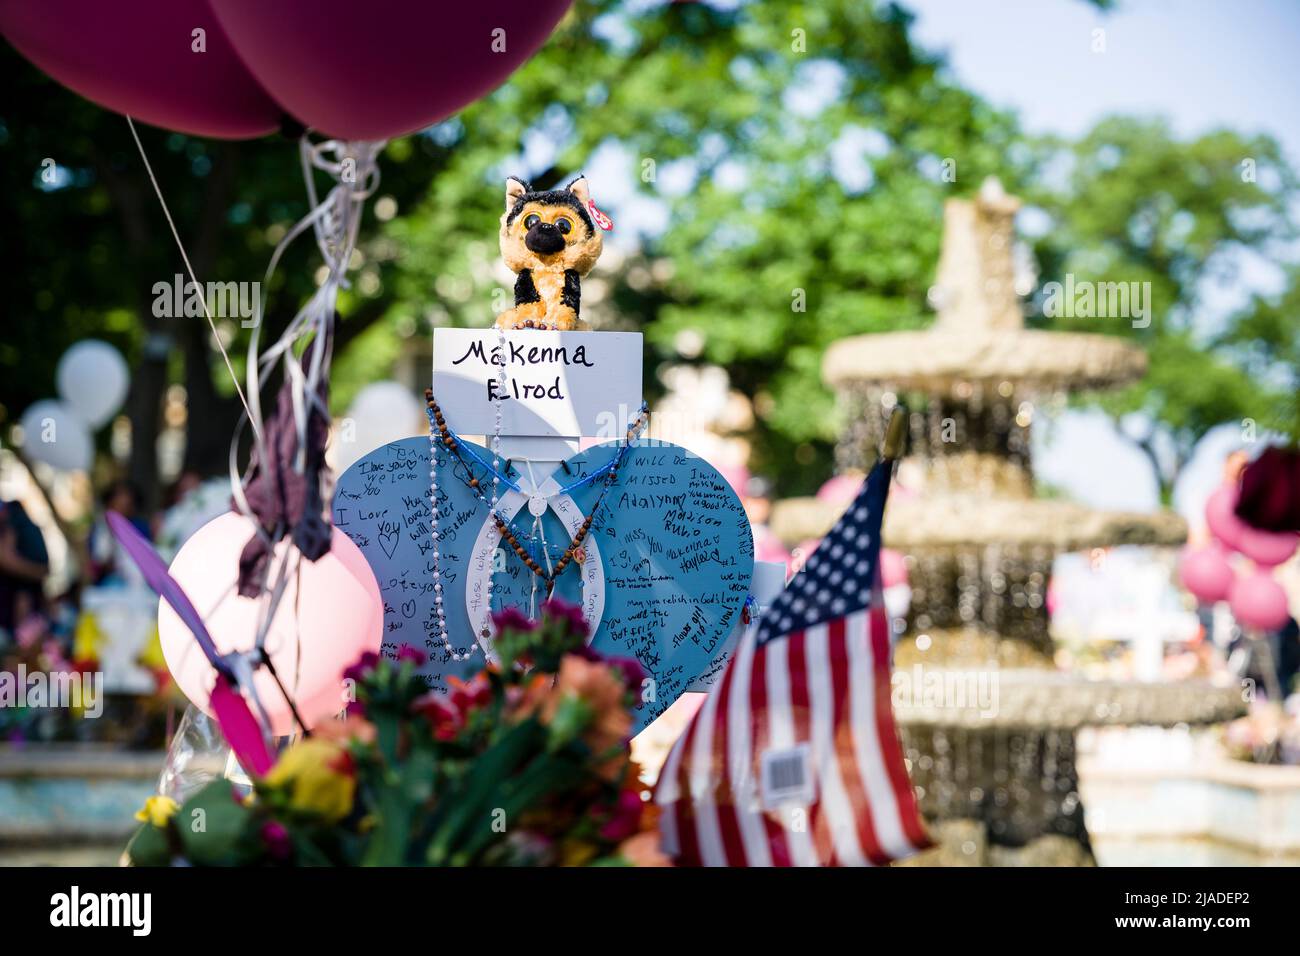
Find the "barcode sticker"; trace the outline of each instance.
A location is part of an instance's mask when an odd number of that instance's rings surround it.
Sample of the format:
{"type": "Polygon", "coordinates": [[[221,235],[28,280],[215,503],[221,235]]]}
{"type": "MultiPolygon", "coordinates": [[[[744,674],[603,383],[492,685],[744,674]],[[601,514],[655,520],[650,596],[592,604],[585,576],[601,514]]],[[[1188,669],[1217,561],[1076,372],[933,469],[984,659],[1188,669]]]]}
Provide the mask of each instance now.
{"type": "Polygon", "coordinates": [[[765,750],[761,756],[762,803],[766,809],[774,809],[793,804],[811,805],[815,796],[813,776],[811,770],[811,753],[809,744],[804,743],[778,750],[765,750]]]}

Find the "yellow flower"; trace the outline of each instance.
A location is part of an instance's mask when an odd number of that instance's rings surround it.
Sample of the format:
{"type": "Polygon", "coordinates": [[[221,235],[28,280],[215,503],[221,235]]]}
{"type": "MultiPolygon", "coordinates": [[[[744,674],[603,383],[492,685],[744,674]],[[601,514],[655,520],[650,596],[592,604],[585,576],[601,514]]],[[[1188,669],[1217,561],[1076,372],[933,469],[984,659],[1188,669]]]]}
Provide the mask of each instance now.
{"type": "Polygon", "coordinates": [[[576,840],[567,840],[561,845],[560,865],[567,867],[579,867],[584,866],[597,856],[598,847],[588,842],[576,840]]]}
{"type": "Polygon", "coordinates": [[[143,649],[136,659],[138,663],[148,669],[156,671],[164,671],[168,668],[161,646],[159,630],[156,623],[151,626],[148,638],[143,649]]]}
{"type": "Polygon", "coordinates": [[[136,812],[134,818],[138,821],[151,823],[154,827],[162,828],[166,826],[169,820],[179,809],[178,803],[171,797],[156,795],[146,799],[144,807],[136,812]]]}
{"type": "Polygon", "coordinates": [[[268,788],[287,790],[291,807],[299,811],[316,815],[332,823],[346,816],[352,807],[356,786],[351,757],[346,748],[331,740],[311,738],[298,742],[284,752],[263,781],[268,788]]]}
{"type": "Polygon", "coordinates": [[[94,612],[83,611],[78,619],[74,630],[72,660],[99,660],[104,636],[94,612]]]}

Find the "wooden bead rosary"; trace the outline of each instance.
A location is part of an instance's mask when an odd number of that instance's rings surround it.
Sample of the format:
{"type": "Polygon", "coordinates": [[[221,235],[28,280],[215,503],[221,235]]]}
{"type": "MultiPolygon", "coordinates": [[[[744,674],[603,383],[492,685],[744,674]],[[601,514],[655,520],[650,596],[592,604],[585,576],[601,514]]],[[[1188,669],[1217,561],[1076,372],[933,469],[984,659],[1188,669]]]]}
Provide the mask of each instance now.
{"type": "MultiPolygon", "coordinates": [[[[545,583],[547,597],[551,595],[557,578],[573,563],[582,564],[586,557],[582,546],[611,486],[617,478],[618,470],[628,449],[635,442],[648,421],[648,412],[643,407],[626,431],[624,446],[610,463],[604,477],[602,489],[591,514],[586,517],[555,565],[549,573],[531,556],[504,519],[493,510],[492,517],[501,535],[523,564],[545,583]]],[[[482,501],[486,501],[481,488],[481,483],[462,456],[457,437],[451,431],[430,389],[425,389],[426,403],[442,444],[454,455],[468,477],[466,483],[482,501]]]]}

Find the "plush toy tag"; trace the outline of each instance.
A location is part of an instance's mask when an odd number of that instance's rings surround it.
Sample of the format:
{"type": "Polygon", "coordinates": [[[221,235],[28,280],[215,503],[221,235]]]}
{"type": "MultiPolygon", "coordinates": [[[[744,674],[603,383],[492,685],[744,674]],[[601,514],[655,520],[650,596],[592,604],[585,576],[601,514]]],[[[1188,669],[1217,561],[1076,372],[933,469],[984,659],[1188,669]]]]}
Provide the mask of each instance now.
{"type": "Polygon", "coordinates": [[[612,221],[608,216],[598,209],[592,200],[588,200],[588,206],[590,211],[595,222],[602,230],[609,231],[613,229],[614,225],[612,221]]]}

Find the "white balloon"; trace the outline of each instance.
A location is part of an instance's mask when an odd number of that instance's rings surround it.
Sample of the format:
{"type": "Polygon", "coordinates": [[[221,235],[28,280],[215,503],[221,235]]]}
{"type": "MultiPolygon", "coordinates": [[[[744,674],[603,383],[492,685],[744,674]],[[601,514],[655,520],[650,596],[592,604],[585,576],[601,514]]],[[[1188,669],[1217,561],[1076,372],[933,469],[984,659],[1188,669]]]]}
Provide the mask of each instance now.
{"type": "Polygon", "coordinates": [[[42,400],[31,405],[23,415],[20,422],[24,435],[23,448],[29,458],[62,470],[88,470],[93,457],[93,447],[90,434],[83,420],[63,402],[52,400],[42,400]]]}
{"type": "Polygon", "coordinates": [[[426,429],[423,404],[409,388],[392,381],[381,381],[366,386],[357,394],[347,414],[337,421],[337,467],[340,473],[358,459],[384,444],[425,433],[426,429]]]}
{"type": "Polygon", "coordinates": [[[80,342],[68,349],[61,358],[57,369],[56,380],[60,397],[94,430],[107,423],[122,406],[129,387],[129,372],[126,362],[118,351],[106,342],[91,339],[80,342]]]}

